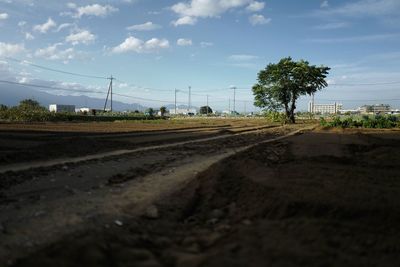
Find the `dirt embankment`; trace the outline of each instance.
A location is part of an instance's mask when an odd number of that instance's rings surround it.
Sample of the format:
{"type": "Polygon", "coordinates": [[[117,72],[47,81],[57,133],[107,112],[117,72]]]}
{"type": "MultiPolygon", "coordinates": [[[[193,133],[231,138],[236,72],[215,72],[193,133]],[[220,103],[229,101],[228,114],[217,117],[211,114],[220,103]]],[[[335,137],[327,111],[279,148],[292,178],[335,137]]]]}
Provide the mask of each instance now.
{"type": "Polygon", "coordinates": [[[270,266],[396,266],[400,260],[400,185],[398,163],[400,152],[400,135],[395,133],[345,134],[316,132],[294,137],[279,143],[262,145],[234,156],[213,166],[201,174],[185,188],[157,204],[158,215],[141,218],[133,218],[122,227],[96,228],[77,234],[50,246],[19,262],[14,266],[270,266]]]}

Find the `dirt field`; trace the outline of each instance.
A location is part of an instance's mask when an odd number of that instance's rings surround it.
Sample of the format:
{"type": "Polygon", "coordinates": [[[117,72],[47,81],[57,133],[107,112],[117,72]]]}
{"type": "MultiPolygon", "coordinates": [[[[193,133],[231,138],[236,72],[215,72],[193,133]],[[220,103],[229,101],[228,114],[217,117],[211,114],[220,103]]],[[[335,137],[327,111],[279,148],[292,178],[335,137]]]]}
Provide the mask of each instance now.
{"type": "Polygon", "coordinates": [[[79,156],[121,149],[132,149],[144,146],[201,138],[223,134],[245,131],[259,127],[272,126],[262,119],[208,119],[185,119],[166,121],[141,121],[106,123],[59,123],[27,124],[0,124],[0,166],[20,162],[79,156]]]}
{"type": "MultiPolygon", "coordinates": [[[[284,139],[248,147],[259,142],[281,137],[305,126],[275,127],[252,132],[236,134],[232,132],[225,138],[186,144],[72,164],[1,174],[0,207],[0,266],[339,266],[396,266],[400,260],[400,179],[399,163],[400,153],[400,131],[352,130],[322,130],[304,131],[284,139]]],[[[201,136],[206,137],[224,136],[226,131],[201,136]]]]}
{"type": "Polygon", "coordinates": [[[205,127],[244,126],[254,126],[265,125],[267,122],[262,118],[183,118],[181,119],[157,120],[118,121],[114,122],[71,123],[63,122],[55,123],[51,122],[45,123],[0,123],[0,131],[29,131],[52,132],[56,132],[91,133],[123,133],[130,132],[153,131],[165,130],[184,129],[193,129],[205,127]]]}

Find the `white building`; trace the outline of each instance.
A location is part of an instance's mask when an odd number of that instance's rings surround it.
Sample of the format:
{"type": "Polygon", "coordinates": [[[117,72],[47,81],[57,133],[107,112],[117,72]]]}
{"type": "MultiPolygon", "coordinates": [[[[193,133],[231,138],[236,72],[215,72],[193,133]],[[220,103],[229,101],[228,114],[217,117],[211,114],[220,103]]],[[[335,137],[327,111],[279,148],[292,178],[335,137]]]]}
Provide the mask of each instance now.
{"type": "Polygon", "coordinates": [[[49,105],[49,111],[52,112],[58,113],[62,112],[71,113],[75,113],[75,105],[64,105],[53,104],[49,105]]]}
{"type": "Polygon", "coordinates": [[[310,101],[309,104],[308,108],[308,112],[315,114],[315,113],[326,114],[336,114],[340,112],[340,110],[342,110],[343,105],[339,103],[329,104],[316,104],[312,101],[310,101]]]}
{"type": "Polygon", "coordinates": [[[177,108],[175,111],[175,108],[171,108],[169,111],[169,114],[172,115],[197,115],[197,110],[194,108],[189,109],[181,108],[177,108]]]}
{"type": "Polygon", "coordinates": [[[391,109],[390,105],[386,104],[377,104],[373,105],[365,105],[359,108],[360,112],[365,114],[368,113],[376,113],[374,114],[381,113],[388,113],[392,110],[391,109]]]}

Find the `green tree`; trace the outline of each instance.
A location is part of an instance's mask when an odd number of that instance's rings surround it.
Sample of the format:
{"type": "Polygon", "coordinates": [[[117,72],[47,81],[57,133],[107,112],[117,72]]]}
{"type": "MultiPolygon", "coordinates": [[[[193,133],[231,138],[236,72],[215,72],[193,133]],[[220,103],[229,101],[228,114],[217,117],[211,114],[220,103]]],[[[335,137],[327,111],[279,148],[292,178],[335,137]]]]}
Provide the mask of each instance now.
{"type": "Polygon", "coordinates": [[[0,111],[4,111],[8,110],[8,107],[6,105],[2,104],[0,104],[0,111]]]}
{"type": "Polygon", "coordinates": [[[152,108],[148,108],[145,113],[147,115],[151,117],[154,115],[154,109],[152,108]]]}
{"type": "Polygon", "coordinates": [[[212,114],[213,112],[213,110],[208,106],[204,106],[200,107],[199,113],[202,114],[212,114]]]}
{"type": "Polygon", "coordinates": [[[36,101],[32,99],[26,99],[21,101],[20,102],[18,108],[24,110],[42,110],[46,108],[40,106],[39,102],[36,101]]]}
{"type": "Polygon", "coordinates": [[[164,117],[165,113],[167,112],[167,108],[165,106],[161,106],[163,107],[160,107],[160,112],[162,117],[164,117]]]}
{"type": "Polygon", "coordinates": [[[272,111],[284,110],[287,118],[291,123],[295,123],[295,116],[296,102],[299,97],[306,94],[310,95],[327,86],[326,78],[330,69],[330,67],[310,65],[309,62],[303,60],[297,61],[293,61],[291,57],[281,59],[277,64],[270,64],[263,70],[258,73],[258,83],[254,85],[252,89],[255,97],[254,105],[272,111]]]}

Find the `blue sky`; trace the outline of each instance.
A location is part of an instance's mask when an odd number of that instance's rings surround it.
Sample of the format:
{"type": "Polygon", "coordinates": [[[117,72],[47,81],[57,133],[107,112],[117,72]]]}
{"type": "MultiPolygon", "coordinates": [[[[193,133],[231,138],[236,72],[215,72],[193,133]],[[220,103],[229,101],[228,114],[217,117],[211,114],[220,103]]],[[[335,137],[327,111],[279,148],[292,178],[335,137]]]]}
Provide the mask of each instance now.
{"type": "MultiPolygon", "coordinates": [[[[132,98],[118,96],[114,97],[124,102],[133,102],[155,107],[168,103],[173,103],[175,88],[179,90],[178,101],[186,104],[188,85],[192,87],[194,106],[204,105],[208,93],[211,107],[221,110],[228,109],[228,99],[233,97],[231,86],[237,86],[237,110],[243,110],[246,102],[246,110],[252,110],[253,97],[250,88],[256,81],[258,71],[271,62],[277,62],[281,57],[291,56],[295,59],[305,59],[316,65],[324,64],[332,68],[328,78],[330,86],[316,95],[317,102],[322,103],[338,101],[344,104],[344,108],[354,108],[362,104],[387,103],[400,109],[400,48],[400,0],[309,0],[305,1],[291,0],[166,0],[162,1],[142,0],[44,1],[22,0],[0,0],[0,79],[18,82],[49,85],[69,90],[45,90],[57,94],[82,94],[100,98],[105,96],[94,92],[106,91],[107,81],[52,72],[33,66],[33,64],[70,72],[99,76],[114,75],[117,79],[113,90],[117,93],[132,96],[132,98]],[[140,100],[133,97],[152,99],[156,101],[140,100]],[[19,63],[7,57],[24,61],[19,63]],[[89,91],[83,94],[81,89],[89,91]]],[[[299,101],[298,109],[305,109],[308,98],[299,101]]]]}

